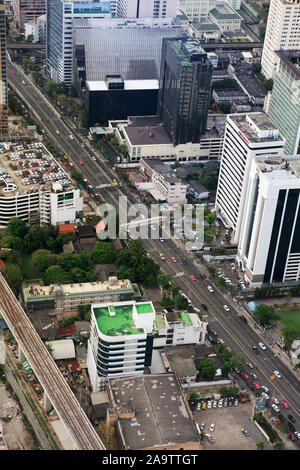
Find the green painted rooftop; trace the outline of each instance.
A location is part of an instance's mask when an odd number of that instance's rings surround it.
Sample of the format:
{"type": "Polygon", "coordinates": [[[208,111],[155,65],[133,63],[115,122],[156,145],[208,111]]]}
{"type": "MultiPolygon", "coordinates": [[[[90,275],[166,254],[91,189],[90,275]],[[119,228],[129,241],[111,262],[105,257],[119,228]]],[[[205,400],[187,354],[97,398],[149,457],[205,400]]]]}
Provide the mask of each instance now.
{"type": "MultiPolygon", "coordinates": [[[[141,334],[144,333],[144,329],[140,328],[136,328],[133,318],[133,311],[134,303],[129,305],[114,306],[112,305],[104,307],[96,307],[93,309],[99,330],[104,334],[108,336],[121,336],[141,334]],[[109,314],[112,313],[113,315],[109,314]]],[[[151,307],[150,303],[145,305],[147,305],[151,307]]],[[[140,307],[137,304],[136,307],[140,307]]],[[[144,312],[138,312],[141,313],[146,313],[144,312]]]]}
{"type": "Polygon", "coordinates": [[[182,313],[181,311],[181,316],[183,323],[183,325],[191,325],[192,323],[191,319],[188,313],[189,312],[184,311],[182,313]]]}

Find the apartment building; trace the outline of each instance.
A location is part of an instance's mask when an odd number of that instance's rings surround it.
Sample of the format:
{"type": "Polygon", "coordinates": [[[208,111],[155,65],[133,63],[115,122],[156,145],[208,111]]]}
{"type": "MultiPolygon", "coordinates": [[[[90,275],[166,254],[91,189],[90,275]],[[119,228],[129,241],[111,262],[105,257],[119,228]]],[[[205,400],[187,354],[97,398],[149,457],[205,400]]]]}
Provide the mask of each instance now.
{"type": "Polygon", "coordinates": [[[251,287],[259,287],[263,284],[272,283],[294,285],[300,280],[300,157],[276,157],[268,156],[257,157],[252,160],[248,179],[246,200],[238,252],[238,258],[242,267],[245,271],[245,278],[251,287]]]}
{"type": "Polygon", "coordinates": [[[204,344],[207,326],[207,322],[201,321],[197,313],[189,313],[186,311],[175,311],[171,312],[156,314],[154,326],[154,337],[153,348],[161,348],[165,346],[175,346],[185,344],[204,344]]]}
{"type": "Polygon", "coordinates": [[[227,122],[225,130],[224,142],[216,197],[215,210],[227,227],[232,227],[235,242],[239,240],[244,210],[248,181],[248,177],[252,159],[257,156],[270,155],[282,155],[284,150],[285,140],[280,134],[278,129],[264,113],[256,113],[227,115],[227,122]]]}
{"type": "Polygon", "coordinates": [[[177,4],[178,0],[117,0],[115,9],[117,17],[130,18],[172,18],[176,17],[177,11],[177,4]]]}
{"type": "MultiPolygon", "coordinates": [[[[215,7],[221,1],[215,0],[178,0],[178,8],[184,12],[188,16],[192,22],[202,22],[207,20],[209,15],[209,11],[215,7]]],[[[241,6],[241,0],[224,0],[232,9],[236,10],[240,10],[241,6]]]]}
{"type": "Polygon", "coordinates": [[[279,60],[277,52],[281,50],[285,51],[294,50],[299,50],[300,46],[300,30],[299,26],[300,22],[300,0],[271,0],[268,17],[266,32],[264,40],[264,45],[262,53],[262,73],[268,78],[273,78],[276,71],[279,60]]]}
{"type": "Polygon", "coordinates": [[[12,0],[12,4],[14,15],[14,20],[17,25],[22,32],[24,29],[24,24],[36,20],[40,16],[46,14],[46,0],[12,0]]]}

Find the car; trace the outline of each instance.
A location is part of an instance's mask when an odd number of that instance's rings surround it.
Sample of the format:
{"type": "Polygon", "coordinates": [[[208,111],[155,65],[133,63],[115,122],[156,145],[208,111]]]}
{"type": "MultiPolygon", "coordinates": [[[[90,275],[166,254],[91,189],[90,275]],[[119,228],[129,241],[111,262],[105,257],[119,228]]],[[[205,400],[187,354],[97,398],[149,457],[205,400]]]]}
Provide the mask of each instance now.
{"type": "Polygon", "coordinates": [[[210,409],[212,408],[212,402],[210,399],[207,403],[207,408],[210,409]]]}
{"type": "Polygon", "coordinates": [[[256,380],[258,378],[256,374],[255,373],[251,373],[251,376],[256,380]]]}
{"type": "Polygon", "coordinates": [[[226,397],[224,400],[223,406],[226,407],[228,406],[228,400],[226,397]]]}
{"type": "Polygon", "coordinates": [[[269,396],[266,392],[262,392],[262,396],[265,397],[268,401],[270,397],[269,396]]]}
{"type": "Polygon", "coordinates": [[[261,387],[264,392],[267,393],[269,392],[269,390],[266,386],[262,385],[261,387]]]}
{"type": "Polygon", "coordinates": [[[211,293],[215,292],[214,291],[213,289],[210,285],[208,286],[207,287],[208,291],[211,293]]]}
{"type": "Polygon", "coordinates": [[[79,163],[82,167],[84,165],[83,161],[79,161],[79,163]]]}
{"type": "Polygon", "coordinates": [[[215,428],[215,424],[213,422],[210,426],[209,430],[212,432],[213,432],[215,428]]]}
{"type": "Polygon", "coordinates": [[[26,83],[23,79],[22,81],[22,84],[25,85],[26,85],[26,83]]]}
{"type": "Polygon", "coordinates": [[[217,408],[217,402],[215,399],[213,402],[213,408],[217,408]]]}
{"type": "Polygon", "coordinates": [[[288,403],[284,401],[281,401],[281,405],[285,408],[288,409],[289,407],[288,403]]]}
{"type": "Polygon", "coordinates": [[[16,72],[15,71],[15,70],[11,70],[11,72],[14,76],[16,72]]]}
{"type": "Polygon", "coordinates": [[[276,404],[272,404],[272,409],[276,412],[278,413],[279,412],[279,408],[276,404]]]}
{"type": "Polygon", "coordinates": [[[272,419],[272,421],[276,423],[279,422],[280,422],[280,418],[276,416],[273,416],[272,419]]]}
{"type": "Polygon", "coordinates": [[[252,348],[256,354],[259,354],[259,350],[258,350],[257,346],[253,345],[255,346],[252,346],[252,348]]]}
{"type": "Polygon", "coordinates": [[[297,440],[296,439],[294,434],[290,432],[289,434],[288,432],[287,438],[293,441],[297,440]]]}
{"type": "MultiPolygon", "coordinates": [[[[256,390],[260,390],[261,387],[260,386],[257,382],[253,382],[253,385],[256,390]]],[[[279,409],[278,410],[279,412],[279,409]]]]}
{"type": "Polygon", "coordinates": [[[175,257],[171,257],[171,259],[175,264],[177,261],[175,257]]]}
{"type": "Polygon", "coordinates": [[[295,431],[294,433],[297,438],[300,439],[300,432],[295,431]]]}
{"type": "Polygon", "coordinates": [[[200,411],[201,409],[201,404],[199,401],[197,404],[196,410],[197,408],[197,411],[200,411]]]}
{"type": "Polygon", "coordinates": [[[73,140],[74,139],[73,135],[70,134],[69,136],[70,140],[73,140]]]}
{"type": "Polygon", "coordinates": [[[217,333],[216,330],[212,330],[211,333],[213,336],[217,337],[217,333]]]}
{"type": "Polygon", "coordinates": [[[237,406],[238,406],[239,402],[240,401],[236,398],[234,401],[234,405],[237,406]]]}
{"type": "Polygon", "coordinates": [[[190,275],[190,277],[194,282],[197,281],[196,277],[194,275],[190,275]]]}
{"type": "Polygon", "coordinates": [[[238,318],[242,319],[240,320],[246,324],[247,323],[247,319],[242,315],[238,318]]]}
{"type": "Polygon", "coordinates": [[[208,310],[207,306],[205,304],[201,304],[202,308],[206,311],[208,310]]]}
{"type": "Polygon", "coordinates": [[[165,258],[164,256],[161,252],[160,255],[159,255],[161,259],[162,260],[163,260],[164,262],[165,258]]]}
{"type": "Polygon", "coordinates": [[[198,273],[199,278],[202,280],[204,279],[204,276],[200,273],[198,273]]]}
{"type": "Polygon", "coordinates": [[[288,427],[290,432],[295,432],[295,430],[296,430],[294,425],[289,421],[288,422],[288,427]]]}
{"type": "Polygon", "coordinates": [[[182,262],[185,266],[187,263],[187,261],[183,258],[182,257],[182,262]]]}
{"type": "Polygon", "coordinates": [[[206,433],[205,436],[209,441],[209,442],[214,443],[214,439],[212,437],[209,433],[206,433]]]}
{"type": "Polygon", "coordinates": [[[218,338],[217,343],[220,344],[224,344],[224,340],[220,338],[218,338]]]}
{"type": "Polygon", "coordinates": [[[295,418],[291,415],[289,413],[288,417],[291,422],[294,423],[296,422],[295,418]]]}
{"type": "Polygon", "coordinates": [[[223,407],[223,401],[221,398],[218,403],[218,407],[221,408],[223,407]]]}
{"type": "Polygon", "coordinates": [[[93,161],[96,161],[97,159],[94,155],[92,158],[93,161]]]}
{"type": "Polygon", "coordinates": [[[278,417],[281,422],[285,422],[285,419],[283,415],[279,413],[278,416],[278,417]]]}
{"type": "Polygon", "coordinates": [[[242,377],[246,380],[249,380],[249,376],[245,373],[243,372],[241,373],[242,377]]]}
{"type": "Polygon", "coordinates": [[[224,310],[228,312],[230,311],[230,309],[226,304],[224,305],[223,306],[224,310]]]}
{"type": "Polygon", "coordinates": [[[277,378],[281,378],[281,374],[278,372],[280,371],[274,370],[274,374],[277,378]]]}
{"type": "Polygon", "coordinates": [[[254,368],[253,364],[249,362],[246,363],[249,368],[252,369],[254,368]]]}
{"type": "Polygon", "coordinates": [[[47,118],[46,116],[45,121],[48,122],[49,120],[48,116],[47,118]]]}
{"type": "Polygon", "coordinates": [[[250,434],[246,429],[242,429],[242,433],[246,435],[245,436],[249,437],[250,435],[250,434]]]}
{"type": "Polygon", "coordinates": [[[59,130],[56,130],[56,134],[60,135],[58,134],[60,134],[59,130]]]}
{"type": "Polygon", "coordinates": [[[279,404],[279,400],[275,397],[273,397],[273,401],[277,406],[279,404]]]}
{"type": "Polygon", "coordinates": [[[205,426],[205,424],[203,421],[200,426],[200,430],[204,431],[203,430],[205,426]]]}
{"type": "Polygon", "coordinates": [[[202,410],[205,410],[207,407],[207,402],[205,401],[203,401],[201,406],[202,410]]]}
{"type": "Polygon", "coordinates": [[[266,350],[266,345],[265,347],[264,343],[260,342],[261,343],[258,343],[261,349],[266,350]]]}

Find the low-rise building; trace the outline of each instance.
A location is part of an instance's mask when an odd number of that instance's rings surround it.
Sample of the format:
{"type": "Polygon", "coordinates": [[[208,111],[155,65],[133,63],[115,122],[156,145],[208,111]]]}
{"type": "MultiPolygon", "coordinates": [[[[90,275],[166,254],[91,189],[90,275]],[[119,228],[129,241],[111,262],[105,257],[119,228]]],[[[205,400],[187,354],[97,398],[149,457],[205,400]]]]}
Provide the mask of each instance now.
{"type": "Polygon", "coordinates": [[[170,204],[182,204],[186,203],[186,184],[182,183],[181,179],[177,177],[175,173],[171,169],[169,165],[163,163],[158,160],[145,159],[141,159],[140,164],[140,171],[147,180],[153,182],[157,191],[162,194],[161,200],[166,201],[170,204]]]}
{"type": "Polygon", "coordinates": [[[209,22],[202,22],[200,23],[193,23],[189,25],[188,32],[191,36],[208,43],[209,42],[217,42],[221,39],[222,32],[221,28],[215,23],[209,22]]]}
{"type": "Polygon", "coordinates": [[[145,375],[141,377],[121,378],[108,380],[107,389],[110,405],[107,416],[107,422],[116,425],[119,440],[123,449],[130,450],[198,450],[202,448],[192,416],[180,384],[175,374],[159,374],[155,375],[145,375]]]}
{"type": "Polygon", "coordinates": [[[28,282],[22,289],[22,296],[24,307],[29,314],[39,310],[47,311],[51,314],[55,315],[64,312],[71,312],[77,310],[78,305],[89,305],[93,303],[104,302],[114,302],[124,300],[130,300],[134,298],[136,294],[134,286],[129,280],[119,280],[115,277],[110,277],[108,281],[102,282],[92,282],[72,284],[55,284],[48,286],[42,286],[37,282],[28,282]]]}
{"type": "Polygon", "coordinates": [[[218,25],[223,32],[228,31],[236,31],[241,30],[241,23],[243,19],[234,9],[230,7],[227,3],[223,2],[218,4],[211,10],[210,10],[208,15],[210,20],[218,25]]]}
{"type": "Polygon", "coordinates": [[[223,103],[227,103],[242,102],[247,103],[248,101],[248,97],[240,88],[238,89],[214,89],[213,92],[213,97],[216,103],[218,104],[223,103]]]}
{"type": "Polygon", "coordinates": [[[205,340],[206,329],[207,327],[207,322],[201,321],[197,313],[189,313],[186,311],[172,311],[172,312],[156,314],[154,327],[155,329],[153,347],[155,348],[167,346],[174,346],[184,344],[203,344],[205,340]]]}
{"type": "Polygon", "coordinates": [[[260,81],[255,75],[248,73],[235,73],[235,78],[238,84],[248,97],[250,101],[253,105],[259,105],[263,106],[264,104],[265,98],[267,94],[267,91],[260,81]]]}

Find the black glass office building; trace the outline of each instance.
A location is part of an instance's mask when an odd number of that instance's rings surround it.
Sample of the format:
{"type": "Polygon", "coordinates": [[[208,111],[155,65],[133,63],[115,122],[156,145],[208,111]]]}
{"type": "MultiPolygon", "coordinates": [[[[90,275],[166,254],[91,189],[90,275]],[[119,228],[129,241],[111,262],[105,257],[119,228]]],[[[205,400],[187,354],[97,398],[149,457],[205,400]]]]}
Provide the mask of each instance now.
{"type": "Polygon", "coordinates": [[[207,122],[208,109],[210,101],[212,70],[212,66],[207,58],[207,54],[198,42],[189,38],[180,39],[176,38],[163,39],[162,58],[161,60],[158,107],[158,114],[161,122],[163,122],[168,133],[174,145],[183,144],[190,142],[195,143],[200,142],[200,137],[205,134],[207,122]]]}

